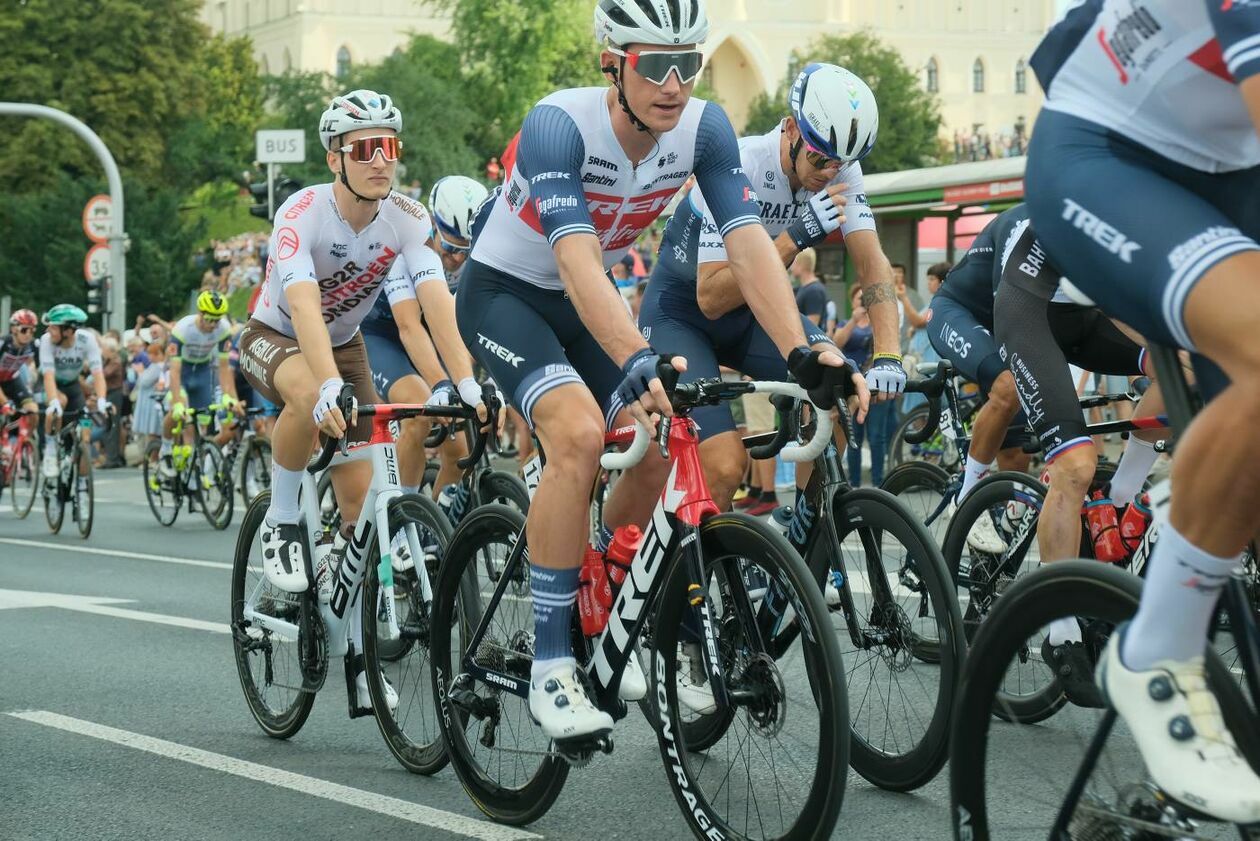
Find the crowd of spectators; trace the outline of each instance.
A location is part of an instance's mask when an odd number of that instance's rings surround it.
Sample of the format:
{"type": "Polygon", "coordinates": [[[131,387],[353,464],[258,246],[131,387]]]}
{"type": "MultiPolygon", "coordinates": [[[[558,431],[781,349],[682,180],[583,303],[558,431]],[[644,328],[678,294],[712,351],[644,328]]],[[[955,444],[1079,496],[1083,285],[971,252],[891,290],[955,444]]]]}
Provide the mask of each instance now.
{"type": "Polygon", "coordinates": [[[962,130],[954,131],[952,151],[954,163],[979,161],[1021,156],[1026,154],[1029,138],[1022,124],[1017,124],[1013,130],[1002,130],[996,134],[980,131],[978,127],[969,132],[962,130]]]}
{"type": "Polygon", "coordinates": [[[200,290],[216,291],[226,296],[239,289],[256,287],[263,278],[267,256],[269,233],[249,232],[228,239],[212,241],[207,249],[194,255],[194,265],[202,271],[200,290]]]}

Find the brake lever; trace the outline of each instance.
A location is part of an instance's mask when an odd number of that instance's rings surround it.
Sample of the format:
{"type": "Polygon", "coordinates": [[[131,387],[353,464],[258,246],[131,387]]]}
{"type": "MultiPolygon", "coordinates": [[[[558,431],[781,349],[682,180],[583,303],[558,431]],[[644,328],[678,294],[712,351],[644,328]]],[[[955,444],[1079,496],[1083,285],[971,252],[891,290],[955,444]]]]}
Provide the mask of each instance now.
{"type": "Polygon", "coordinates": [[[836,410],[846,437],[846,448],[855,450],[859,449],[856,440],[855,430],[851,414],[847,405],[847,400],[843,394],[843,388],[838,386],[834,389],[836,410]]]}
{"type": "Polygon", "coordinates": [[[662,458],[668,460],[669,458],[669,448],[668,446],[669,434],[672,422],[672,418],[662,416],[658,424],[658,448],[662,458]]]}

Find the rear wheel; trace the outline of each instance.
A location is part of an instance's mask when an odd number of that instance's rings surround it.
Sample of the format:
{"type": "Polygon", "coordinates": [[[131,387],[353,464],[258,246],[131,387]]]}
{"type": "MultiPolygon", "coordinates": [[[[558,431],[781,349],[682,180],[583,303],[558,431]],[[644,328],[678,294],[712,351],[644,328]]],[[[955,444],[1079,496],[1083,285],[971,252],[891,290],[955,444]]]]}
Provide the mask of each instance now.
{"type": "Polygon", "coordinates": [[[146,448],[142,471],[146,497],[149,507],[159,523],[164,526],[171,526],[178,516],[182,503],[180,477],[166,478],[162,476],[159,468],[160,454],[160,442],[152,439],[146,448]]]}
{"type": "Polygon", "coordinates": [[[231,629],[238,675],[251,713],[266,734],[275,738],[286,739],[298,732],[306,721],[315,700],[315,693],[304,688],[298,633],[302,600],[310,598],[309,594],[294,594],[280,590],[269,583],[264,572],[262,549],[259,533],[270,499],[269,492],[257,496],[246,511],[236,544],[231,585],[231,629]]]}
{"type": "Polygon", "coordinates": [[[529,509],[529,498],[528,491],[523,481],[518,477],[503,471],[492,470],[482,474],[477,480],[481,504],[498,503],[514,508],[523,514],[527,514],[529,509]]]}
{"type": "Polygon", "coordinates": [[[247,506],[256,495],[270,488],[271,478],[271,445],[268,439],[253,436],[242,456],[240,478],[240,490],[243,502],[247,506]]]}
{"type": "Polygon", "coordinates": [[[939,547],[943,544],[952,513],[945,497],[953,491],[951,487],[952,476],[938,465],[925,462],[906,462],[896,467],[888,474],[880,487],[898,498],[917,521],[924,524],[939,547]]]}
{"type": "MultiPolygon", "coordinates": [[[[52,533],[59,533],[65,516],[65,511],[69,498],[66,487],[65,479],[60,468],[64,455],[59,445],[57,452],[58,464],[58,473],[56,477],[47,479],[43,482],[46,521],[52,533]]],[[[70,473],[70,482],[73,487],[74,469],[70,473]]]]}
{"type": "Polygon", "coordinates": [[[16,454],[16,461],[12,467],[10,491],[14,513],[18,518],[23,519],[28,515],[39,493],[41,482],[40,466],[34,442],[28,439],[22,443],[16,454]]]}
{"type": "Polygon", "coordinates": [[[389,570],[393,583],[393,608],[400,634],[397,639],[388,639],[388,623],[381,621],[384,594],[379,543],[375,542],[369,556],[362,611],[367,682],[378,725],[389,749],[402,766],[413,773],[432,774],[446,766],[448,759],[433,699],[430,649],[433,600],[432,583],[437,577],[438,561],[450,542],[452,530],[445,515],[430,498],[410,493],[390,503],[391,539],[411,526],[416,543],[410,547],[413,557],[422,559],[411,569],[401,573],[389,570]],[[382,675],[390,682],[398,696],[398,704],[392,711],[386,701],[382,675]],[[426,553],[426,546],[437,551],[426,553]]]}

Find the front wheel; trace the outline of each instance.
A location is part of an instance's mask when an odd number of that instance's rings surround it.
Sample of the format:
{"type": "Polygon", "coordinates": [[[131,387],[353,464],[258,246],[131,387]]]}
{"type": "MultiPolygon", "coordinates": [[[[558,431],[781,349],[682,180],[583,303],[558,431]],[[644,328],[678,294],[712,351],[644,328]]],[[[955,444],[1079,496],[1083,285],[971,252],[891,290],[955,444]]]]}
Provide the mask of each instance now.
{"type": "Polygon", "coordinates": [[[524,514],[528,513],[530,500],[526,485],[518,476],[502,471],[493,470],[483,473],[477,480],[481,504],[498,503],[512,507],[524,514]]]}
{"type": "MultiPolygon", "coordinates": [[[[58,476],[51,478],[45,478],[43,483],[46,520],[51,532],[55,534],[59,533],[64,520],[66,506],[70,497],[66,487],[66,479],[61,470],[61,463],[64,456],[62,452],[58,447],[58,476]]],[[[73,487],[75,468],[69,471],[69,484],[73,487]]]]}
{"type": "Polygon", "coordinates": [[[40,490],[42,476],[34,442],[26,439],[17,452],[16,460],[12,467],[10,492],[14,514],[20,519],[24,519],[29,513],[40,490]]]}
{"type": "Polygon", "coordinates": [[[253,437],[241,460],[240,481],[240,490],[243,502],[247,505],[260,493],[270,488],[271,474],[271,442],[265,438],[253,437]]]}
{"type": "Polygon", "coordinates": [[[203,513],[208,523],[217,530],[223,530],[230,524],[233,512],[234,494],[230,472],[224,469],[223,457],[217,445],[209,441],[202,441],[198,447],[195,462],[191,474],[198,493],[203,513]]]}
{"type": "Polygon", "coordinates": [[[94,473],[92,464],[90,459],[81,459],[76,451],[75,458],[86,463],[86,468],[76,471],[77,475],[72,478],[71,486],[69,491],[72,495],[74,517],[80,536],[85,539],[91,535],[94,519],[94,473]]]}
{"type": "Polygon", "coordinates": [[[698,587],[708,601],[711,623],[706,630],[691,596],[694,591],[685,554],[676,555],[669,568],[653,627],[651,680],[659,748],[671,788],[692,832],[699,838],[810,839],[830,837],[843,802],[849,755],[848,703],[841,655],[818,584],[785,538],[766,523],[741,513],[712,517],[699,528],[704,580],[698,587]],[[703,665],[693,669],[708,630],[713,636],[727,698],[719,704],[703,665]],[[778,622],[791,615],[801,630],[780,651],[767,648],[778,622]]]}
{"type": "Polygon", "coordinates": [[[182,507],[181,478],[177,475],[171,478],[163,476],[160,469],[161,449],[160,441],[155,439],[149,442],[146,448],[142,472],[146,499],[151,510],[160,525],[169,527],[174,523],[182,507]]]}
{"type": "Polygon", "coordinates": [[[374,541],[369,557],[362,607],[363,642],[368,686],[377,722],[390,752],[411,773],[434,774],[447,765],[448,757],[432,698],[430,648],[433,601],[432,582],[437,575],[438,561],[449,544],[452,530],[448,520],[432,499],[416,494],[407,494],[390,503],[390,536],[406,535],[412,557],[422,559],[404,572],[396,572],[389,563],[382,564],[378,541],[374,541]],[[392,606],[399,632],[397,639],[390,639],[388,624],[383,615],[386,594],[382,583],[392,580],[392,606]],[[397,704],[392,710],[387,702],[384,680],[388,680],[397,695],[397,704]]]}

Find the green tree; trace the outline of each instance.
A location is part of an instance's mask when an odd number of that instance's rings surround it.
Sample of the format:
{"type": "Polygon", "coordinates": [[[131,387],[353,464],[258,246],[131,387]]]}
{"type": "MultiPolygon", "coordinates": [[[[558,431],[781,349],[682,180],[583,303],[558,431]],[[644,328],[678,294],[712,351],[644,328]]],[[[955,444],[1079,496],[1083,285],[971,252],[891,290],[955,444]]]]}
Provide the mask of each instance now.
{"type": "Polygon", "coordinates": [[[452,38],[462,58],[470,89],[485,120],[484,128],[470,142],[482,160],[500,153],[532,106],[541,98],[560,88],[602,84],[598,66],[598,48],[592,36],[591,0],[433,0],[436,5],[451,14],[452,38]]]}
{"type": "Polygon", "coordinates": [[[861,163],[866,173],[894,171],[936,164],[941,148],[939,138],[941,123],[938,101],[934,95],[924,91],[915,73],[906,66],[899,53],[867,31],[842,36],[824,35],[812,42],[807,50],[792,52],[786,75],[773,96],[759,95],[751,105],[745,132],[749,134],[766,132],[788,113],[788,94],[791,83],[806,64],[817,61],[832,63],[847,68],[862,78],[871,88],[879,105],[880,119],[879,135],[874,149],[861,163]]]}
{"type": "MultiPolygon", "coordinates": [[[[266,110],[260,124],[260,128],[289,129],[301,129],[305,132],[306,148],[306,161],[301,164],[286,164],[282,166],[284,174],[295,178],[307,184],[327,179],[328,171],[325,161],[325,153],[318,136],[318,121],[334,94],[334,80],[326,73],[294,71],[290,70],[281,75],[264,77],[264,95],[266,110]]],[[[254,174],[257,180],[265,176],[260,172],[254,174]]],[[[245,160],[252,161],[252,151],[245,160]]]]}

